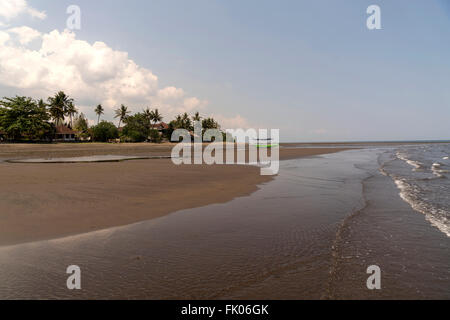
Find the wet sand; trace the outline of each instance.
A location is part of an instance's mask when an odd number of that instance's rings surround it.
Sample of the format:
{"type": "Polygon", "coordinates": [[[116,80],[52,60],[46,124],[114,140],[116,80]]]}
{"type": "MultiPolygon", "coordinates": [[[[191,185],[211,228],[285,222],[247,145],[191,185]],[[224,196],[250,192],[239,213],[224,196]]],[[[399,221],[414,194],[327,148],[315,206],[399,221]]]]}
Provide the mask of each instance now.
{"type": "MultiPolygon", "coordinates": [[[[271,181],[273,177],[260,175],[260,169],[252,166],[230,165],[193,165],[175,166],[169,159],[152,159],[105,163],[35,164],[0,163],[0,246],[51,239],[119,226],[156,218],[179,210],[203,206],[213,203],[223,203],[256,191],[259,185],[271,181]]],[[[0,159],[55,158],[100,155],[166,156],[170,154],[172,144],[153,145],[149,144],[87,144],[11,145],[0,145],[0,159]]],[[[280,159],[288,159],[337,152],[344,148],[298,148],[294,149],[280,148],[280,159]]]]}
{"type": "Polygon", "coordinates": [[[0,298],[8,299],[246,299],[450,299],[449,238],[426,221],[424,215],[415,211],[399,197],[397,188],[391,178],[380,173],[379,155],[385,151],[365,149],[282,161],[279,175],[268,183],[264,183],[251,195],[237,198],[225,203],[178,211],[172,214],[130,225],[57,239],[0,248],[0,298]],[[82,291],[67,290],[65,269],[74,263],[82,268],[82,291]],[[371,265],[378,265],[382,271],[381,290],[368,290],[366,268],[371,265]]]}
{"type": "MultiPolygon", "coordinates": [[[[107,155],[138,156],[170,156],[173,147],[176,145],[172,143],[153,144],[143,143],[110,144],[104,143],[82,143],[78,144],[74,143],[46,144],[0,144],[0,160],[11,159],[42,158],[84,157],[84,156],[107,155]]],[[[349,149],[353,146],[316,145],[319,147],[312,149],[305,145],[303,146],[307,148],[299,148],[294,144],[281,144],[280,155],[281,160],[291,159],[299,157],[331,153],[349,149]]]]}

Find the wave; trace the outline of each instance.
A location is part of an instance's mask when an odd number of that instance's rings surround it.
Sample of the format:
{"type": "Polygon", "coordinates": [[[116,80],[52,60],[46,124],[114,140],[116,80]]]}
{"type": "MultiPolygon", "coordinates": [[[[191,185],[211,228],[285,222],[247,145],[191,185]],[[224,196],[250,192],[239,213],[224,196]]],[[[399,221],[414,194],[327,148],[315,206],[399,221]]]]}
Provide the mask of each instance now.
{"type": "Polygon", "coordinates": [[[424,214],[426,218],[431,224],[449,237],[450,237],[450,224],[447,218],[450,214],[450,212],[432,205],[433,204],[421,200],[420,193],[420,188],[411,184],[407,183],[404,179],[394,178],[395,183],[400,191],[399,196],[406,202],[415,210],[424,214]]]}
{"type": "Polygon", "coordinates": [[[431,170],[434,175],[439,178],[446,178],[446,176],[442,174],[444,173],[448,173],[449,171],[450,170],[440,169],[442,168],[442,164],[440,163],[433,163],[431,170]]]}
{"type": "Polygon", "coordinates": [[[416,171],[420,169],[423,169],[423,165],[424,166],[421,162],[412,160],[407,158],[403,153],[399,152],[397,152],[396,157],[406,162],[414,168],[413,170],[416,171]]]}

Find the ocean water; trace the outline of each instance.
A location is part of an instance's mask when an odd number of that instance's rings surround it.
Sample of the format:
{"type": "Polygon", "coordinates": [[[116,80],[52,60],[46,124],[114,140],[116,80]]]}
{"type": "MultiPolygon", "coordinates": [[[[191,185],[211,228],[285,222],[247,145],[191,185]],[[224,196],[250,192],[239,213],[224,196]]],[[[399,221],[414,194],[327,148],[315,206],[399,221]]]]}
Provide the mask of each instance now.
{"type": "Polygon", "coordinates": [[[405,201],[410,204],[413,209],[424,214],[426,218],[432,225],[445,234],[450,238],[450,144],[429,144],[427,145],[403,146],[387,152],[380,157],[381,165],[381,171],[393,179],[399,189],[401,198],[405,201]]]}

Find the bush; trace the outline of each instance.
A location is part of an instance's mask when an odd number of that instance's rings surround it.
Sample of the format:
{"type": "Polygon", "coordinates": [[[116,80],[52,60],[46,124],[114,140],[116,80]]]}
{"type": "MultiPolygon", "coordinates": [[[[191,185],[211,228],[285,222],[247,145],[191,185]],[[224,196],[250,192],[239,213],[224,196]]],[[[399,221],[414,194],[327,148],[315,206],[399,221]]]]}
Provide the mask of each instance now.
{"type": "Polygon", "coordinates": [[[125,126],[122,132],[122,140],[129,142],[142,142],[147,141],[150,133],[150,127],[148,119],[141,112],[136,114],[128,117],[124,120],[125,126]]]}
{"type": "Polygon", "coordinates": [[[118,130],[114,124],[110,122],[103,121],[98,124],[98,125],[91,128],[93,140],[99,142],[106,142],[112,139],[116,139],[120,136],[118,130]]]}
{"type": "Polygon", "coordinates": [[[161,143],[162,141],[162,137],[159,132],[159,131],[155,129],[151,129],[150,132],[149,137],[151,141],[151,142],[156,143],[161,143]]]}

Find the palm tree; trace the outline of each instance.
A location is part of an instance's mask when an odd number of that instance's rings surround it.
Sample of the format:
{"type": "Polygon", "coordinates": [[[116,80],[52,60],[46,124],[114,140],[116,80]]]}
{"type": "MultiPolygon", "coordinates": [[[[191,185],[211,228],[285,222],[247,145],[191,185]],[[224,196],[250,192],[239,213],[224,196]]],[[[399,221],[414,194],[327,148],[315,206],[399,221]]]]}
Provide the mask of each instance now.
{"type": "Polygon", "coordinates": [[[126,106],[122,104],[120,108],[116,110],[115,111],[116,115],[115,118],[119,118],[119,123],[118,128],[120,128],[120,126],[121,122],[125,119],[130,112],[126,106]]]}
{"type": "Polygon", "coordinates": [[[171,124],[172,128],[179,129],[184,129],[192,131],[193,129],[193,127],[191,119],[187,113],[185,113],[181,115],[177,115],[174,121],[171,122],[171,124]]]}
{"type": "Polygon", "coordinates": [[[188,130],[192,130],[192,123],[190,119],[188,114],[186,113],[185,112],[182,116],[182,122],[183,128],[188,130]]]}
{"type": "Polygon", "coordinates": [[[104,115],[104,108],[100,105],[102,104],[100,104],[96,107],[95,112],[98,116],[98,123],[99,125],[100,117],[103,113],[104,115]]]}
{"type": "Polygon", "coordinates": [[[46,103],[42,100],[44,99],[40,99],[38,102],[38,104],[39,108],[44,109],[47,107],[46,103]]]}
{"type": "Polygon", "coordinates": [[[73,127],[73,116],[77,114],[78,112],[78,111],[75,106],[74,106],[72,101],[67,105],[66,112],[70,118],[70,124],[72,129],[73,127]]]}
{"type": "Polygon", "coordinates": [[[202,121],[202,125],[203,129],[219,129],[220,127],[219,123],[218,122],[213,119],[215,118],[209,117],[211,118],[207,118],[202,121]]]}
{"type": "Polygon", "coordinates": [[[50,97],[48,98],[49,106],[49,111],[51,115],[51,116],[57,125],[62,123],[64,120],[65,115],[67,114],[67,110],[70,103],[73,103],[73,99],[69,98],[63,91],[59,91],[54,97],[50,97]]]}
{"type": "Polygon", "coordinates": [[[148,108],[146,108],[143,112],[143,114],[145,118],[148,122],[149,127],[151,127],[152,115],[152,111],[148,108]]]}
{"type": "Polygon", "coordinates": [[[193,121],[201,121],[201,117],[199,113],[200,112],[196,112],[194,116],[192,117],[193,121]]]}
{"type": "Polygon", "coordinates": [[[177,115],[176,117],[175,124],[176,122],[176,127],[178,128],[182,128],[182,119],[181,115],[177,115]]]}
{"type": "Polygon", "coordinates": [[[155,123],[161,122],[163,118],[161,114],[160,114],[158,109],[154,109],[156,110],[152,111],[150,115],[151,119],[154,123],[155,126],[157,124],[155,123]]]}

